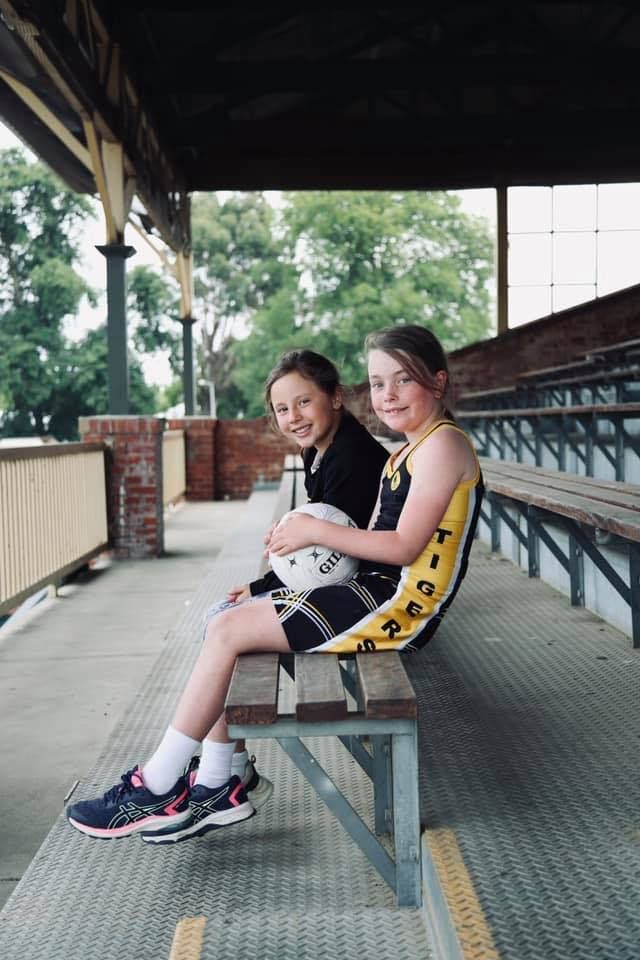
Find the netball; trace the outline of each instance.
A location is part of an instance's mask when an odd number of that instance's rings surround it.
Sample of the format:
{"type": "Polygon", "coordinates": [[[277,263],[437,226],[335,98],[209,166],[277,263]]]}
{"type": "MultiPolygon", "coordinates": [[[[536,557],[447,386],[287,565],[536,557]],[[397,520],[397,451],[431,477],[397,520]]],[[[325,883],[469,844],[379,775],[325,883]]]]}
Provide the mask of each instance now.
{"type": "MultiPolygon", "coordinates": [[[[282,556],[269,553],[269,561],[274,572],[287,587],[296,590],[306,590],[328,585],[342,583],[352,578],[356,574],[359,560],[320,545],[312,545],[282,556]]],[[[334,506],[322,503],[307,503],[292,511],[307,513],[318,518],[351,527],[357,526],[346,513],[334,506]]]]}

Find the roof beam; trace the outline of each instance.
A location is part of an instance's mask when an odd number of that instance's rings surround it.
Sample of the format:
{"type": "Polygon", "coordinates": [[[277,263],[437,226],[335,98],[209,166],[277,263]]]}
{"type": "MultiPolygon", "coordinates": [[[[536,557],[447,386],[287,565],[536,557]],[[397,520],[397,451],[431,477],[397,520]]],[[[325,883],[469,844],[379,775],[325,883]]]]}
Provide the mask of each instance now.
{"type": "Polygon", "coordinates": [[[135,178],[138,193],[165,242],[176,251],[188,252],[190,247],[189,199],[186,194],[183,175],[175,159],[164,144],[155,123],[101,19],[92,0],[60,0],[56,3],[37,3],[26,0],[0,0],[0,13],[64,99],[80,118],[86,133],[88,122],[92,125],[97,138],[106,143],[121,144],[123,149],[123,167],[127,178],[135,178]]]}
{"type": "Polygon", "coordinates": [[[31,89],[0,68],[0,77],[14,92],[29,109],[64,145],[88,170],[92,172],[92,163],[89,151],[71,132],[31,89]]]}

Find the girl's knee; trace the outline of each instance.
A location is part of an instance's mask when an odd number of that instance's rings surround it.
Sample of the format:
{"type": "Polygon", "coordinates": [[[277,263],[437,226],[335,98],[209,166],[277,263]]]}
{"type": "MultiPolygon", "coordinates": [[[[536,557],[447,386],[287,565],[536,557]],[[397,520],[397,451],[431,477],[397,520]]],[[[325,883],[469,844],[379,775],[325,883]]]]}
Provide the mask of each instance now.
{"type": "Polygon", "coordinates": [[[227,649],[234,645],[234,638],[242,635],[242,618],[239,607],[227,609],[222,611],[207,624],[205,631],[205,643],[209,646],[223,645],[227,649]]]}
{"type": "Polygon", "coordinates": [[[208,645],[215,645],[223,635],[225,631],[225,624],[227,623],[229,610],[222,610],[206,624],[204,635],[204,642],[208,645]]]}

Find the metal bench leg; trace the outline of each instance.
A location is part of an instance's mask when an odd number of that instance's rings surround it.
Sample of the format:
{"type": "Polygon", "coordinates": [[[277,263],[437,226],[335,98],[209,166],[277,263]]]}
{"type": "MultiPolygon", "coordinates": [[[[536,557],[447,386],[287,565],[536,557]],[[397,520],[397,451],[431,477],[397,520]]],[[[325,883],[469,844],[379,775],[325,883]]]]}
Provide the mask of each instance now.
{"type": "MultiPolygon", "coordinates": [[[[278,738],[278,742],[328,807],[379,873],[392,889],[397,888],[397,869],[387,853],[316,759],[299,738],[278,738]]],[[[399,905],[414,905],[407,900],[404,904],[398,899],[399,905]]]]}
{"type": "Polygon", "coordinates": [[[393,734],[392,740],[393,788],[393,805],[396,881],[396,892],[398,904],[406,906],[419,906],[421,901],[420,833],[417,746],[417,732],[414,728],[413,734],[393,734]]]}
{"type": "Polygon", "coordinates": [[[375,830],[377,835],[389,834],[392,830],[393,804],[393,793],[392,789],[393,781],[391,753],[391,740],[389,735],[376,735],[371,737],[372,746],[374,802],[375,830]]]}

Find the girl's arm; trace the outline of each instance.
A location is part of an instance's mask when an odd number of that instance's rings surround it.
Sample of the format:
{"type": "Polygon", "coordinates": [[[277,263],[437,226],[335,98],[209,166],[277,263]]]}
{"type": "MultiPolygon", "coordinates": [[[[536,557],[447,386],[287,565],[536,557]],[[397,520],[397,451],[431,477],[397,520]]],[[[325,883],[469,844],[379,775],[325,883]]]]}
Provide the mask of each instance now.
{"type": "Polygon", "coordinates": [[[369,522],[366,529],[370,530],[374,527],[377,520],[380,509],[381,500],[382,484],[382,476],[379,483],[378,494],[376,500],[369,522]]]}
{"type": "Polygon", "coordinates": [[[418,557],[437,529],[458,483],[475,475],[475,461],[468,442],[458,431],[441,428],[415,451],[412,461],[413,472],[410,490],[400,516],[397,529],[393,531],[355,530],[300,514],[292,514],[277,527],[270,544],[271,551],[279,555],[316,543],[361,559],[383,562],[401,566],[410,564],[418,557]]]}
{"type": "Polygon", "coordinates": [[[363,438],[364,428],[349,428],[349,419],[343,434],[339,434],[325,453],[320,469],[316,475],[306,475],[305,484],[310,500],[331,504],[342,510],[361,528],[367,527],[378,493],[378,481],[387,457],[385,449],[366,434],[366,444],[363,438]]]}

